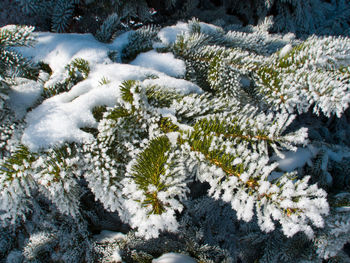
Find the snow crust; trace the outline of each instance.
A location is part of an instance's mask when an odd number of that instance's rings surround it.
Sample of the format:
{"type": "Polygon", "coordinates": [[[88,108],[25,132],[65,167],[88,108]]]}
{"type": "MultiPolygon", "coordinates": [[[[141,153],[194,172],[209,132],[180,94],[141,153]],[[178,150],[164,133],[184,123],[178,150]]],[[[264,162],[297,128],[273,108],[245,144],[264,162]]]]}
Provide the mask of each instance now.
{"type": "Polygon", "coordinates": [[[177,35],[184,34],[184,33],[189,31],[188,24],[183,22],[178,22],[176,25],[172,26],[166,27],[160,30],[158,34],[158,37],[164,45],[169,45],[175,43],[177,36],[177,35]]]}
{"type": "Polygon", "coordinates": [[[68,63],[75,58],[83,58],[88,61],[92,65],[110,63],[111,61],[108,57],[108,51],[121,51],[124,46],[128,43],[128,39],[129,31],[119,36],[113,43],[109,44],[102,43],[98,41],[90,34],[61,34],[45,32],[33,33],[37,42],[34,47],[21,47],[17,48],[23,56],[31,58],[35,62],[43,61],[45,63],[49,64],[51,68],[54,72],[63,70],[68,63]]]}
{"type": "MultiPolygon", "coordinates": [[[[184,34],[190,31],[190,29],[187,23],[182,22],[178,22],[176,25],[165,27],[160,30],[158,34],[158,38],[161,40],[161,44],[157,43],[154,44],[154,47],[163,47],[169,45],[174,44],[178,35],[184,34]]],[[[200,21],[199,25],[202,32],[210,34],[218,31],[223,29],[214,25],[201,22],[200,21]]]]}
{"type": "Polygon", "coordinates": [[[148,85],[156,85],[162,87],[166,89],[176,90],[176,91],[181,94],[185,94],[194,93],[201,94],[204,92],[203,91],[200,87],[193,83],[182,79],[178,79],[166,76],[167,75],[159,75],[162,77],[155,79],[147,79],[143,81],[143,84],[148,85]]]}
{"type": "MultiPolygon", "coordinates": [[[[18,50],[26,57],[32,58],[36,62],[43,61],[51,67],[53,73],[45,86],[49,86],[58,81],[62,81],[65,77],[64,73],[66,65],[76,58],[83,58],[89,62],[90,68],[90,73],[87,79],[79,83],[68,91],[47,99],[43,103],[27,114],[26,119],[27,126],[22,137],[22,143],[32,151],[37,151],[42,148],[57,146],[65,142],[75,142],[82,143],[93,139],[91,134],[85,132],[80,128],[89,127],[98,127],[92,113],[93,108],[101,105],[113,107],[120,96],[119,87],[124,80],[136,80],[143,81],[143,85],[157,85],[164,88],[171,89],[183,94],[204,92],[198,86],[181,78],[185,75],[186,71],[185,63],[181,60],[177,59],[170,53],[158,53],[154,50],[141,54],[130,64],[114,63],[108,56],[109,51],[115,51],[120,55],[128,41],[129,31],[116,38],[112,44],[99,43],[91,34],[70,34],[36,33],[36,43],[34,47],[22,47],[18,50]],[[107,79],[109,84],[101,85],[101,79],[107,79]]],[[[22,117],[26,110],[39,96],[42,88],[33,84],[32,87],[21,91],[14,90],[13,99],[13,106],[22,117]]],[[[183,29],[186,24],[181,24],[177,27],[165,32],[164,37],[170,37],[183,29]]]]}
{"type": "Polygon", "coordinates": [[[9,94],[9,104],[15,113],[16,118],[20,119],[24,117],[27,111],[27,109],[31,107],[38,100],[41,95],[43,88],[41,83],[36,82],[32,80],[28,81],[29,80],[22,81],[19,79],[17,79],[17,85],[11,86],[11,90],[9,94]]]}
{"type": "Polygon", "coordinates": [[[192,258],[188,256],[176,253],[168,253],[163,255],[157,259],[153,259],[152,262],[153,263],[195,263],[196,261],[192,258]]]}
{"type": "Polygon", "coordinates": [[[173,53],[158,53],[152,49],[151,51],[144,53],[139,54],[134,61],[129,64],[143,67],[147,67],[158,71],[166,74],[173,77],[183,77],[186,72],[186,67],[185,62],[181,60],[174,57],[173,53]]]}

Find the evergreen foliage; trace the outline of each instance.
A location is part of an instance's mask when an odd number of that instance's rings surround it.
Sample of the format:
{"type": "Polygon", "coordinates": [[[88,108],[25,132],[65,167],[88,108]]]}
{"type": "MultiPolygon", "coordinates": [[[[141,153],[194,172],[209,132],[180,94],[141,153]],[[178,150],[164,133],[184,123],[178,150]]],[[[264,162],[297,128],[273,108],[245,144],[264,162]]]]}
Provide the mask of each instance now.
{"type": "Polygon", "coordinates": [[[119,25],[120,25],[120,20],[119,16],[115,13],[109,15],[100,27],[100,28],[96,33],[96,39],[102,42],[110,42],[114,37],[119,25]]]}
{"type": "MultiPolygon", "coordinates": [[[[350,258],[344,253],[343,246],[350,241],[349,220],[349,140],[343,136],[346,132],[349,113],[350,90],[349,79],[350,43],[347,37],[321,37],[313,36],[303,40],[256,32],[251,33],[226,30],[194,19],[183,25],[174,42],[164,42],[164,30],[149,25],[132,31],[120,55],[123,63],[128,63],[145,51],[170,52],[186,64],[186,80],[200,86],[204,92],[182,93],[165,85],[154,84],[163,73],[158,72],[133,80],[127,79],[114,88],[117,95],[113,105],[98,100],[90,110],[96,122],[80,129],[89,134],[90,139],[83,142],[62,141],[59,145],[40,148],[35,152],[19,142],[25,119],[1,118],[0,201],[0,256],[6,257],[8,261],[42,262],[49,261],[72,262],[97,262],[112,261],[115,252],[127,262],[148,262],[166,252],[177,251],[191,256],[202,262],[292,262],[320,262],[324,260],[344,262],[350,258]],[[92,240],[91,235],[96,222],[101,221],[101,213],[107,213],[118,225],[117,230],[128,233],[111,241],[92,240]],[[282,163],[291,154],[296,154],[306,150],[311,157],[291,169],[284,169],[282,163]],[[16,232],[21,233],[21,243],[8,241],[16,232]],[[338,134],[333,137],[321,134],[322,128],[328,131],[334,129],[338,134]],[[308,115],[315,123],[306,126],[308,115]]],[[[42,78],[43,94],[37,104],[56,99],[87,81],[95,66],[83,58],[76,58],[70,62],[59,76],[42,78]]],[[[118,1],[116,14],[111,15],[96,34],[96,38],[104,42],[111,41],[122,20],[138,16],[140,11],[148,8],[145,1],[118,1]],[[138,9],[133,11],[131,4],[138,9]]],[[[31,27],[5,27],[0,30],[0,50],[6,57],[12,46],[31,44],[31,27]]],[[[55,1],[52,24],[56,31],[66,30],[73,8],[80,1],[55,1]]],[[[7,63],[2,63],[1,82],[8,87],[14,82],[7,63]]],[[[265,1],[261,16],[274,5],[301,6],[293,1],[277,1],[265,1]]],[[[100,88],[110,88],[117,82],[109,81],[107,74],[96,85],[100,88]]],[[[12,114],[10,108],[3,107],[2,115],[12,114]]],[[[177,3],[170,1],[169,8],[177,3]]],[[[17,61],[16,68],[23,65],[17,61]]],[[[26,67],[30,64],[23,59],[26,67]]]]}
{"type": "Polygon", "coordinates": [[[198,17],[204,21],[226,27],[227,29],[236,28],[238,23],[244,26],[253,25],[273,33],[279,32],[284,33],[292,32],[299,36],[314,34],[321,35],[349,35],[349,14],[350,6],[347,0],[334,0],[330,1],[322,0],[291,1],[279,0],[242,1],[236,0],[168,0],[164,1],[142,0],[105,0],[101,1],[89,0],[84,1],[74,0],[15,0],[25,14],[29,16],[38,15],[39,26],[43,28],[50,28],[54,31],[61,32],[75,30],[94,33],[98,30],[98,38],[105,42],[110,40],[106,30],[113,32],[119,21],[112,17],[115,13],[124,25],[133,26],[148,23],[152,21],[176,21],[180,19],[189,19],[193,17],[198,17]],[[86,27],[85,22],[98,24],[96,26],[86,27]],[[101,26],[100,31],[97,26],[101,26]]]}
{"type": "Polygon", "coordinates": [[[153,49],[152,44],[153,46],[153,41],[157,40],[157,35],[158,31],[156,27],[152,26],[145,26],[133,32],[129,37],[128,45],[123,49],[122,56],[122,61],[126,63],[130,62],[131,61],[136,58],[136,57],[139,53],[148,51],[153,49]]]}
{"type": "MultiPolygon", "coordinates": [[[[274,109],[284,109],[290,112],[298,111],[300,113],[307,112],[312,105],[315,114],[321,112],[327,116],[335,113],[339,118],[349,105],[349,72],[343,65],[342,50],[350,48],[348,38],[339,38],[325,37],[320,40],[313,37],[294,47],[287,45],[278,53],[267,57],[261,56],[259,51],[255,50],[256,54],[241,50],[247,48],[242,40],[237,48],[229,48],[221,47],[211,44],[216,41],[222,41],[227,45],[238,45],[228,37],[220,32],[215,35],[219,40],[213,38],[212,34],[199,33],[197,22],[193,20],[192,30],[189,35],[180,37],[174,45],[173,49],[176,54],[186,60],[190,68],[200,79],[195,80],[211,90],[217,90],[219,86],[221,91],[234,93],[234,97],[241,98],[239,94],[244,93],[242,100],[246,100],[247,94],[252,99],[260,101],[262,107],[268,105],[274,109]],[[324,52],[314,48],[317,41],[324,52]],[[341,45],[344,49],[338,50],[341,45]]],[[[242,101],[243,105],[247,101],[242,101]]]]}
{"type": "Polygon", "coordinates": [[[64,75],[64,79],[60,82],[55,83],[52,85],[45,85],[43,95],[43,97],[50,97],[56,95],[60,93],[69,91],[71,88],[79,82],[87,78],[89,74],[90,70],[89,62],[81,58],[76,58],[69,63],[65,66],[66,71],[64,75]]]}
{"type": "Polygon", "coordinates": [[[58,1],[57,1],[52,14],[52,30],[55,32],[63,32],[66,30],[73,15],[74,9],[74,1],[68,0],[60,0],[58,1]]]}
{"type": "Polygon", "coordinates": [[[16,0],[17,4],[21,6],[24,13],[28,15],[36,15],[45,18],[46,22],[48,19],[50,22],[50,27],[53,31],[58,32],[65,32],[70,24],[73,17],[75,5],[81,2],[78,0],[56,0],[52,1],[40,0],[16,0]]]}
{"type": "Polygon", "coordinates": [[[1,58],[0,67],[0,71],[1,85],[5,85],[3,83],[17,76],[27,77],[30,78],[34,78],[36,72],[31,66],[30,62],[24,58],[11,47],[20,46],[27,46],[33,44],[34,40],[31,34],[35,27],[26,26],[22,26],[8,25],[0,28],[0,54],[1,58]]]}

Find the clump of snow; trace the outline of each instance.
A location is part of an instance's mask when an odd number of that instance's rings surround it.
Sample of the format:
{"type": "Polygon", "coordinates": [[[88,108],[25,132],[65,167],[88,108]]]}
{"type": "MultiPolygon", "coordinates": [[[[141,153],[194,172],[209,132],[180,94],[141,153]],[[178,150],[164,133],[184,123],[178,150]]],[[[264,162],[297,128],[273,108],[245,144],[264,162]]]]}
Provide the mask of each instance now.
{"type": "Polygon", "coordinates": [[[153,69],[166,74],[173,77],[183,77],[186,72],[186,67],[185,62],[181,60],[174,57],[173,53],[158,53],[153,50],[148,52],[139,54],[134,61],[129,64],[136,65],[153,69]]]}
{"type": "Polygon", "coordinates": [[[11,86],[11,90],[9,94],[9,104],[11,108],[14,112],[16,116],[16,118],[20,119],[24,117],[26,113],[28,108],[29,108],[40,98],[43,88],[42,83],[31,80],[23,79],[17,79],[17,85],[11,86]]]}
{"type": "Polygon", "coordinates": [[[94,235],[94,240],[98,243],[107,243],[114,242],[118,240],[121,240],[125,238],[125,234],[119,232],[115,232],[106,230],[102,230],[99,235],[94,235]]]}
{"type": "Polygon", "coordinates": [[[176,91],[181,94],[185,95],[191,93],[197,93],[202,95],[203,91],[200,87],[193,83],[186,80],[173,78],[165,75],[159,75],[159,78],[153,79],[147,79],[143,81],[144,86],[145,85],[154,85],[165,88],[166,89],[171,89],[176,91]]]}
{"type": "Polygon", "coordinates": [[[90,34],[57,34],[45,32],[46,33],[37,33],[35,36],[37,41],[35,48],[27,47],[23,47],[19,48],[21,53],[22,54],[27,57],[32,57],[32,60],[36,62],[42,61],[50,65],[51,69],[54,71],[61,70],[73,59],[77,57],[82,57],[92,63],[103,63],[108,61],[107,49],[102,45],[90,34]]]}
{"type": "Polygon", "coordinates": [[[196,261],[192,258],[188,256],[182,254],[174,253],[168,253],[163,255],[157,259],[153,259],[152,262],[153,263],[196,263],[196,261]]]}
{"type": "Polygon", "coordinates": [[[120,254],[120,250],[119,249],[115,249],[109,259],[109,262],[120,263],[122,263],[122,258],[120,254]]]}
{"type": "MultiPolygon", "coordinates": [[[[180,22],[179,21],[176,25],[172,26],[165,27],[158,32],[158,38],[161,40],[160,44],[159,42],[154,43],[154,48],[167,46],[175,43],[178,35],[181,35],[186,33],[190,31],[190,28],[188,27],[188,23],[180,22]]],[[[213,25],[201,22],[199,24],[202,32],[207,33],[213,33],[222,30],[221,28],[214,25],[213,25]]]]}
{"type": "Polygon", "coordinates": [[[71,61],[76,58],[83,58],[88,61],[92,65],[110,63],[111,61],[108,57],[108,51],[116,51],[120,53],[123,48],[128,42],[129,31],[117,37],[113,43],[107,44],[99,42],[90,34],[60,34],[45,32],[34,33],[36,42],[35,47],[19,47],[17,48],[23,56],[30,58],[35,62],[43,61],[45,63],[49,64],[53,71],[63,71],[65,66],[71,61]]]}
{"type": "Polygon", "coordinates": [[[286,56],[287,54],[291,52],[293,48],[291,44],[288,44],[286,45],[280,50],[279,57],[282,58],[286,56]]]}
{"type": "Polygon", "coordinates": [[[208,24],[203,22],[200,22],[199,24],[202,32],[208,34],[214,33],[214,34],[218,32],[219,31],[223,31],[222,28],[221,28],[217,26],[212,24],[208,24]]]}
{"type": "MultiPolygon", "coordinates": [[[[161,40],[162,44],[166,46],[171,44],[175,43],[177,36],[178,35],[183,34],[189,31],[188,25],[187,23],[179,22],[176,25],[172,26],[166,27],[162,29],[158,32],[158,38],[161,40]]],[[[158,43],[157,43],[154,45],[158,45],[158,43]]]]}
{"type": "MultiPolygon", "coordinates": [[[[27,114],[26,119],[28,126],[25,130],[22,139],[22,143],[28,146],[30,150],[35,151],[44,148],[61,144],[65,142],[77,142],[82,143],[93,139],[91,135],[81,130],[84,127],[96,127],[97,124],[92,114],[92,109],[97,106],[105,105],[111,107],[115,105],[120,94],[118,89],[123,80],[141,80],[146,79],[149,74],[160,74],[156,71],[136,66],[115,63],[107,65],[97,65],[94,70],[87,79],[79,83],[69,91],[55,96],[46,100],[31,112],[27,114]],[[110,84],[101,86],[99,83],[103,77],[109,78],[110,84]]],[[[152,84],[168,83],[167,87],[176,90],[180,93],[186,94],[194,92],[202,93],[201,89],[197,86],[185,80],[177,79],[161,74],[159,80],[155,80],[152,84]]],[[[153,81],[145,82],[150,85],[153,81]]]]}
{"type": "Polygon", "coordinates": [[[311,164],[311,159],[313,156],[313,154],[309,149],[305,148],[298,148],[294,153],[294,151],[282,152],[283,156],[284,154],[284,159],[276,155],[271,160],[275,161],[278,163],[278,167],[283,171],[290,172],[296,169],[296,168],[303,167],[307,162],[311,164]]]}
{"type": "Polygon", "coordinates": [[[171,145],[176,146],[178,142],[179,141],[177,141],[180,134],[179,132],[171,132],[166,134],[171,144],[171,145]]]}
{"type": "MultiPolygon", "coordinates": [[[[80,57],[88,61],[90,66],[90,73],[87,79],[72,87],[70,91],[62,93],[46,100],[36,108],[27,114],[26,119],[27,126],[22,137],[22,142],[32,151],[36,151],[42,148],[57,146],[66,142],[75,142],[82,143],[93,139],[92,135],[80,129],[86,127],[96,127],[97,123],[92,114],[93,107],[104,105],[111,107],[116,105],[117,100],[120,96],[119,87],[124,80],[135,80],[144,81],[142,85],[155,85],[174,90],[182,94],[197,93],[203,93],[197,85],[183,79],[178,79],[173,77],[183,77],[187,71],[183,61],[175,58],[172,54],[153,51],[141,54],[133,61],[134,65],[114,63],[108,58],[108,52],[113,50],[121,53],[122,48],[127,44],[129,32],[122,34],[111,44],[99,43],[91,34],[69,34],[37,33],[36,38],[37,42],[34,47],[21,47],[20,52],[27,57],[32,57],[34,61],[42,61],[48,64],[54,72],[44,86],[51,86],[57,82],[61,82],[66,77],[64,73],[66,65],[74,59],[80,57]],[[108,79],[108,85],[101,85],[102,79],[108,79]],[[149,79],[149,76],[155,76],[157,79],[149,79]]],[[[29,99],[29,94],[25,96],[18,91],[13,94],[13,107],[18,108],[18,114],[23,116],[26,110],[40,94],[41,89],[34,85],[31,89],[32,99],[29,99]]],[[[180,23],[175,31],[177,32],[186,25],[180,23]]]]}

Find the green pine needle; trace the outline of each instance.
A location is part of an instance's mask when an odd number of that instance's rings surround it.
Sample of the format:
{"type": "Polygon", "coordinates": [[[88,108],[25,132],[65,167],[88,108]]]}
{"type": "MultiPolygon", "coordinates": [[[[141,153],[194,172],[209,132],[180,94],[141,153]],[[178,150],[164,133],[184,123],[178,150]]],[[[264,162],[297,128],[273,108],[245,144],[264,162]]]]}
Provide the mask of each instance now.
{"type": "Polygon", "coordinates": [[[121,96],[124,101],[129,103],[132,104],[134,99],[131,91],[132,87],[134,87],[136,85],[136,81],[134,80],[127,80],[122,83],[120,87],[121,92],[121,96]]]}
{"type": "Polygon", "coordinates": [[[144,205],[152,205],[152,214],[161,214],[165,211],[164,204],[157,198],[157,193],[166,187],[162,181],[161,183],[161,175],[165,175],[165,165],[167,162],[167,153],[170,149],[171,144],[167,137],[163,136],[152,140],[147,148],[143,152],[138,155],[136,163],[132,168],[134,180],[137,185],[145,192],[146,198],[143,202],[144,205]],[[153,186],[157,189],[153,192],[149,192],[149,186],[153,186]]]}
{"type": "Polygon", "coordinates": [[[14,179],[14,175],[19,171],[14,167],[24,167],[24,169],[27,169],[26,165],[30,165],[32,163],[37,159],[37,155],[34,153],[30,152],[28,148],[27,147],[23,145],[19,145],[15,153],[4,161],[4,162],[0,163],[0,172],[4,174],[7,178],[7,179],[11,181],[14,179]]]}

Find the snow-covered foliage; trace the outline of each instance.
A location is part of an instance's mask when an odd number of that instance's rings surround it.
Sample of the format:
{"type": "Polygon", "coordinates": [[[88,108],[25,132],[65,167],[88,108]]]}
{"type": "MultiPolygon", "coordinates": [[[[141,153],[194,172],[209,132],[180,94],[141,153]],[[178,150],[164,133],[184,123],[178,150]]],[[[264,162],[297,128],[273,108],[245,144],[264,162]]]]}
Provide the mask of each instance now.
{"type": "Polygon", "coordinates": [[[33,44],[33,38],[31,34],[35,27],[26,26],[22,26],[8,25],[0,28],[0,58],[1,56],[0,65],[0,92],[1,106],[2,108],[3,101],[6,97],[6,93],[7,83],[12,78],[21,76],[33,78],[35,73],[29,62],[13,49],[14,46],[27,46],[33,44]]]}
{"type": "MultiPolygon", "coordinates": [[[[229,0],[165,0],[161,1],[149,0],[57,0],[15,0],[16,8],[12,12],[17,12],[17,19],[11,18],[15,21],[28,20],[35,23],[42,28],[49,29],[58,32],[69,32],[73,31],[97,33],[97,37],[104,41],[109,41],[116,27],[135,26],[153,21],[158,24],[167,21],[175,21],[189,19],[196,16],[203,21],[225,27],[226,30],[235,28],[241,31],[252,31],[252,30],[287,33],[291,32],[299,36],[304,36],[312,34],[321,35],[344,35],[349,36],[350,5],[348,0],[306,0],[302,1],[290,0],[259,0],[251,1],[229,0]],[[241,26],[249,25],[246,29],[241,26]],[[34,14],[37,19],[32,19],[34,14]]],[[[8,4],[4,3],[3,8],[7,8],[8,4]]]]}
{"type": "Polygon", "coordinates": [[[231,31],[193,19],[163,28],[146,26],[136,30],[114,35],[120,18],[113,14],[99,32],[99,42],[91,35],[40,33],[31,33],[31,29],[20,27],[1,28],[0,51],[9,47],[27,45],[35,35],[37,43],[33,46],[17,48],[15,52],[32,59],[41,69],[35,79],[12,78],[5,71],[1,77],[9,92],[3,103],[1,125],[0,196],[0,221],[3,231],[12,235],[23,228],[22,242],[5,244],[7,236],[0,233],[0,255],[6,255],[8,262],[27,261],[99,262],[116,261],[159,262],[194,261],[188,255],[205,262],[234,262],[239,259],[245,262],[288,262],[292,260],[320,262],[324,259],[347,258],[342,248],[349,240],[349,172],[350,141],[343,137],[350,133],[348,126],[350,91],[350,42],[348,37],[311,37],[304,40],[256,31],[252,33],[231,31]],[[101,210],[117,217],[118,229],[129,233],[115,237],[90,239],[88,230],[100,220],[101,210]],[[298,245],[306,247],[304,253],[298,254],[298,245]],[[330,131],[336,131],[333,137],[326,134],[330,131]]]}

